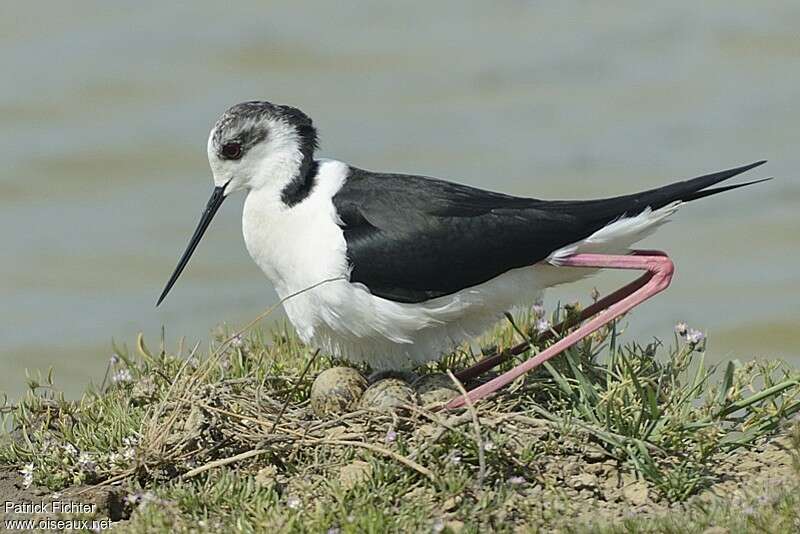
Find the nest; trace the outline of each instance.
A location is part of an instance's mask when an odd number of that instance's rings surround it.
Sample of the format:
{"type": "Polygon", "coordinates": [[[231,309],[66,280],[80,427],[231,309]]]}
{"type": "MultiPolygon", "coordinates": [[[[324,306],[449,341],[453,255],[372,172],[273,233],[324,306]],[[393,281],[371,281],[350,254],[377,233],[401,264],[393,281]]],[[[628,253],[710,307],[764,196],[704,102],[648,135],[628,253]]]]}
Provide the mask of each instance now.
{"type": "MultiPolygon", "coordinates": [[[[457,487],[464,503],[516,493],[512,516],[553,507],[554,500],[591,501],[593,509],[607,508],[613,517],[637,507],[643,511],[665,509],[726,480],[746,479],[752,471],[738,471],[724,460],[780,431],[781,425],[800,410],[800,374],[777,364],[759,363],[727,367],[721,377],[702,365],[702,346],[678,344],[662,359],[655,357],[659,345],[620,347],[613,325],[491,398],[459,411],[445,411],[436,403],[401,402],[373,408],[358,400],[330,411],[312,409],[311,394],[316,376],[338,363],[311,352],[289,334],[279,333],[266,342],[257,332],[250,337],[221,335],[209,358],[197,359],[197,350],[151,351],[140,336],[134,356],[120,348],[108,374],[114,379],[76,403],[59,400],[36,383],[27,399],[11,410],[16,439],[0,451],[4,463],[32,465],[34,480],[54,489],[80,484],[122,484],[132,488],[150,488],[179,481],[210,479],[232,470],[281,495],[302,495],[305,500],[330,500],[331,485],[347,489],[378,479],[410,498],[435,498],[444,488],[457,487]],[[615,347],[601,359],[600,354],[608,346],[615,347]]],[[[442,384],[443,369],[471,363],[476,357],[465,349],[436,366],[418,369],[419,384],[442,384]]],[[[519,341],[526,328],[514,327],[493,333],[491,342],[501,348],[519,341]]],[[[448,375],[455,395],[464,391],[448,375]]],[[[454,511],[462,504],[448,503],[454,511]]]]}

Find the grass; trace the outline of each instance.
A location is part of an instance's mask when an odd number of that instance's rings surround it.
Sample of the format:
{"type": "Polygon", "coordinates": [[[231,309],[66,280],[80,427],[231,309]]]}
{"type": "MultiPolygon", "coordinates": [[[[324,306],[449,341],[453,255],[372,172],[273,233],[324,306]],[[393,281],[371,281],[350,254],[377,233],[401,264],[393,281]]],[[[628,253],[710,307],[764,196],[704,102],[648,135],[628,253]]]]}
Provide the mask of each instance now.
{"type": "MultiPolygon", "coordinates": [[[[316,357],[284,328],[268,336],[256,330],[248,335],[217,334],[207,357],[182,344],[172,351],[162,339],[157,351],[149,348],[141,336],[132,350],[117,346],[104,383],[89,389],[79,401],[64,401],[50,375],[30,380],[28,394],[16,404],[4,407],[10,435],[0,442],[0,464],[28,471],[28,481],[55,491],[88,484],[116,485],[128,497],[122,530],[185,531],[209,529],[368,532],[545,529],[609,532],[701,532],[710,525],[741,531],[793,531],[799,524],[800,429],[788,434],[789,422],[800,410],[800,373],[778,362],[731,362],[719,370],[704,363],[705,341],[690,344],[677,336],[669,348],[659,343],[623,345],[615,323],[471,410],[449,413],[412,405],[391,414],[367,409],[321,420],[308,410],[308,396],[316,373],[336,363],[321,355],[316,357]],[[762,476],[779,465],[795,480],[776,492],[762,476]],[[772,445],[780,435],[783,453],[772,445]]],[[[533,351],[539,350],[536,331],[542,317],[530,314],[504,324],[483,341],[487,351],[529,340],[533,351]]],[[[462,367],[478,357],[465,348],[417,372],[432,373],[462,367]]],[[[553,321],[575,309],[556,310],[553,321]]]]}

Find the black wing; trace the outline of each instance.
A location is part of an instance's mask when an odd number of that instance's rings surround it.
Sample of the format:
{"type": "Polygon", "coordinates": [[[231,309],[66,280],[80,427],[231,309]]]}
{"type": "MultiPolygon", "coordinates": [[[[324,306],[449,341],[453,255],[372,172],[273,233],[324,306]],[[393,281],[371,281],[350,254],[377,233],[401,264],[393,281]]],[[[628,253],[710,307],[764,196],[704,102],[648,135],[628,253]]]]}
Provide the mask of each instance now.
{"type": "Polygon", "coordinates": [[[605,199],[581,201],[552,201],[515,197],[421,176],[375,173],[354,168],[333,201],[341,218],[349,260],[352,266],[351,281],[365,284],[373,294],[393,301],[414,303],[449,294],[487,281],[511,269],[530,265],[542,260],[558,249],[581,240],[623,215],[636,215],[648,207],[656,209],[678,200],[687,201],[749,184],[743,184],[702,191],[708,187],[764,163],[758,162],[747,166],[708,175],[635,194],[605,199]]]}

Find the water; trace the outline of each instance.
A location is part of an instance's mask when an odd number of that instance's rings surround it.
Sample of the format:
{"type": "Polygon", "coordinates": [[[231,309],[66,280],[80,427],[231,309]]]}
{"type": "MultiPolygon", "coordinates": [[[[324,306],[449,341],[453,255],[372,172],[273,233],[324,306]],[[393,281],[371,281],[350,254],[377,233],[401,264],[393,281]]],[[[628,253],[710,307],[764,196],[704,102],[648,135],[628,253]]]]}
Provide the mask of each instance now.
{"type": "MultiPolygon", "coordinates": [[[[320,130],[323,156],[346,160],[364,168],[428,174],[516,194],[553,198],[608,196],[767,158],[771,163],[752,176],[777,176],[773,182],[687,206],[674,221],[642,245],[669,250],[679,269],[670,291],[640,309],[628,331],[638,339],[668,338],[677,319],[709,332],[711,359],[785,357],[800,365],[798,238],[800,86],[800,3],[789,0],[755,4],[743,1],[596,4],[589,2],[460,2],[327,3],[323,2],[226,3],[201,1],[181,6],[147,1],[125,9],[106,2],[7,2],[0,18],[0,158],[0,219],[3,259],[0,263],[0,390],[16,397],[24,388],[24,370],[54,367],[58,382],[73,396],[102,375],[114,340],[131,344],[141,329],[153,345],[163,323],[169,339],[203,340],[218,323],[241,325],[275,301],[275,293],[244,251],[240,228],[241,199],[226,203],[183,277],[161,309],[153,304],[194,226],[211,188],[204,140],[217,115],[234,102],[256,98],[297,105],[313,117],[320,130]]],[[[592,283],[609,290],[626,278],[610,274],[550,294],[550,302],[586,296],[592,283]]]]}

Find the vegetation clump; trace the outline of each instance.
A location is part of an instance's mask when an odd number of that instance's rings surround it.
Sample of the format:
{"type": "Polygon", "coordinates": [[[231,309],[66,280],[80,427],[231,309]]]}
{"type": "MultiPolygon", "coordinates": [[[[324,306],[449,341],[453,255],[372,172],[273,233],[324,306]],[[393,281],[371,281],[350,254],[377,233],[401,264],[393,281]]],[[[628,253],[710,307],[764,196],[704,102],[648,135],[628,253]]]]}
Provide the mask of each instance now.
{"type": "MultiPolygon", "coordinates": [[[[9,435],[0,444],[0,463],[20,474],[20,484],[59,492],[77,487],[112,487],[123,496],[122,528],[184,531],[209,529],[326,531],[449,530],[559,528],[566,531],[631,529],[698,530],[714,524],[757,531],[758,520],[790,527],[798,521],[800,429],[792,432],[792,421],[800,410],[800,373],[776,361],[729,362],[719,371],[704,362],[705,339],[696,331],[680,330],[672,346],[621,344],[616,322],[522,378],[500,393],[465,410],[451,412],[412,402],[395,411],[354,405],[351,411],[312,409],[309,400],[315,377],[323,370],[341,364],[306,348],[284,328],[268,338],[259,332],[217,335],[207,358],[182,343],[172,352],[162,338],[159,350],[151,350],[140,335],[133,352],[116,346],[103,385],[90,388],[79,401],[66,400],[56,392],[52,376],[30,381],[28,394],[17,404],[4,407],[9,435]],[[776,494],[776,479],[786,485],[776,494]]],[[[484,340],[487,353],[527,341],[534,352],[544,347],[536,338],[561,316],[576,311],[558,309],[548,321],[540,309],[504,324],[484,340]]],[[[437,374],[437,385],[459,391],[461,384],[441,384],[441,373],[467,366],[481,356],[464,347],[441,362],[416,370],[417,377],[437,374]]],[[[505,362],[498,371],[519,362],[505,362]]]]}

